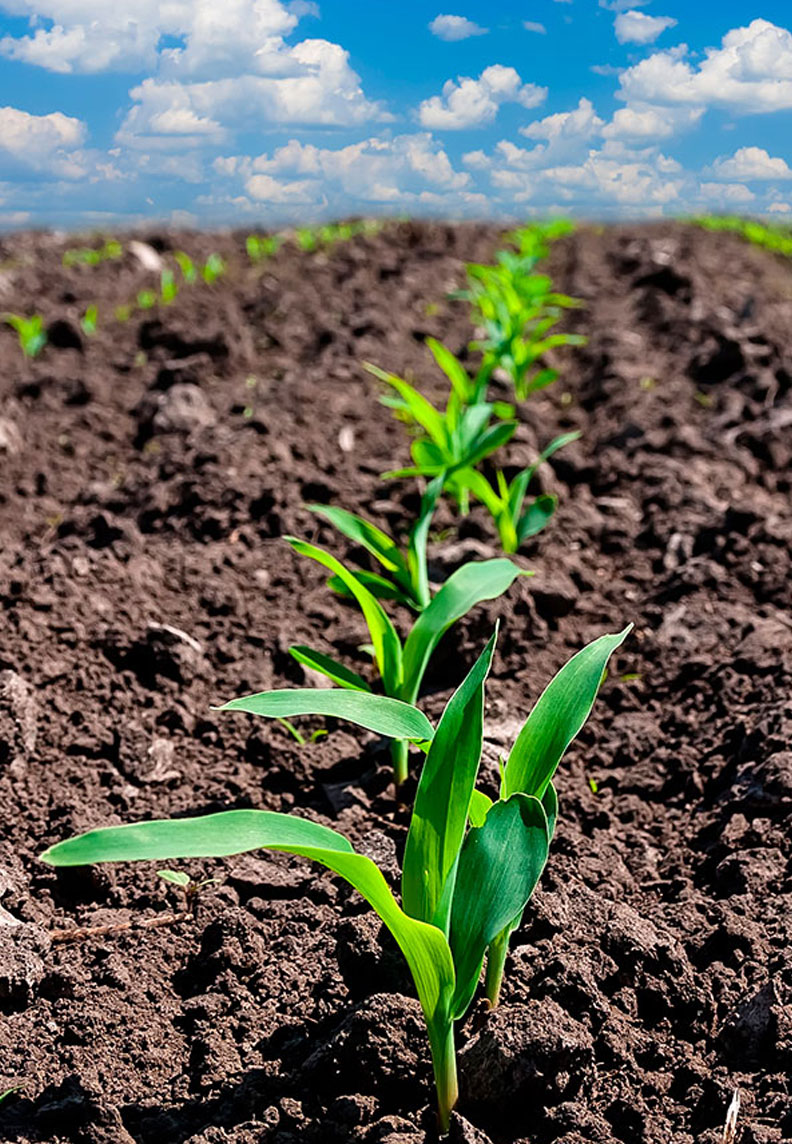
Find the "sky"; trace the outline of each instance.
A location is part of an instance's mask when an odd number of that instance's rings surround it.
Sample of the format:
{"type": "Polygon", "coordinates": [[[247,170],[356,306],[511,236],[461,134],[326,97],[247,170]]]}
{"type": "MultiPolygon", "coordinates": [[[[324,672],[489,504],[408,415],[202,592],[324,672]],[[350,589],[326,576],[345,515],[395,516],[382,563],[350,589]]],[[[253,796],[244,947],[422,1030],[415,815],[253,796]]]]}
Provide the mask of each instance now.
{"type": "Polygon", "coordinates": [[[400,215],[515,219],[560,214],[589,219],[640,218],[710,212],[761,215],[792,223],[792,5],[789,0],[504,0],[366,0],[0,0],[0,227],[52,226],[88,229],[158,220],[184,225],[272,226],[354,215],[400,215]]]}

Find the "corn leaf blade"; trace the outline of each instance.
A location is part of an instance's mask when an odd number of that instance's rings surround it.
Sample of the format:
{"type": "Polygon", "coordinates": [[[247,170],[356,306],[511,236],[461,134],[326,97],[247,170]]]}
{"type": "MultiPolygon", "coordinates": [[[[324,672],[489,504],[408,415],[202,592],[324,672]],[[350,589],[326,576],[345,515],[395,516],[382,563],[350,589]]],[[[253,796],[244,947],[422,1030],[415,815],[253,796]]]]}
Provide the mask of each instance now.
{"type": "Polygon", "coordinates": [[[621,632],[600,637],[572,657],[550,682],[541,695],[520,732],[509,756],[503,778],[503,799],[518,792],[542,798],[567,748],[583,726],[591,711],[608,661],[611,655],[625,640],[631,629],[631,624],[621,632]]]}
{"type": "Polygon", "coordinates": [[[517,793],[507,800],[495,803],[489,811],[483,824],[469,830],[460,854],[452,907],[450,940],[457,974],[457,984],[454,1002],[454,1018],[460,1018],[468,1008],[476,988],[487,947],[515,918],[520,917],[538,881],[546,862],[549,845],[548,824],[544,809],[538,799],[517,793]]]}
{"type": "Polygon", "coordinates": [[[402,697],[409,702],[415,701],[429,658],[446,630],[478,603],[498,597],[508,590],[518,576],[529,575],[505,557],[469,563],[456,570],[441,587],[428,606],[419,616],[409,635],[404,648],[403,675],[404,681],[402,697]]]}
{"type": "Polygon", "coordinates": [[[366,680],[357,673],[323,653],[304,645],[294,645],[289,648],[290,655],[300,664],[320,673],[342,688],[367,692],[371,690],[366,680]]]}
{"type": "Polygon", "coordinates": [[[372,554],[386,570],[392,573],[398,571],[406,573],[406,564],[403,556],[394,540],[376,526],[353,513],[341,508],[316,504],[309,504],[304,506],[310,511],[324,518],[340,532],[355,543],[359,544],[372,554]]]}
{"type": "Polygon", "coordinates": [[[446,938],[438,929],[408,916],[398,905],[380,870],[370,859],[355,852],[346,838],[331,829],[311,821],[275,812],[252,810],[238,810],[179,820],[159,820],[95,830],[52,846],[41,858],[57,868],[107,862],[151,860],[157,861],[201,857],[225,857],[264,847],[314,860],[344,878],[361,894],[393,934],[409,964],[432,1038],[446,1024],[455,981],[453,962],[446,938]]]}
{"type": "Polygon", "coordinates": [[[441,718],[428,752],[419,782],[405,850],[402,883],[402,897],[405,910],[411,916],[447,929],[456,865],[466,830],[468,814],[478,772],[483,740],[484,684],[491,665],[497,630],[468,675],[449,701],[441,718]]]}
{"type": "Polygon", "coordinates": [[[418,709],[397,699],[372,694],[368,692],[346,689],[307,688],[274,690],[236,698],[215,709],[221,711],[241,711],[270,718],[290,718],[301,715],[315,715],[340,718],[373,732],[390,738],[421,741],[433,738],[434,730],[426,716],[418,709]]]}

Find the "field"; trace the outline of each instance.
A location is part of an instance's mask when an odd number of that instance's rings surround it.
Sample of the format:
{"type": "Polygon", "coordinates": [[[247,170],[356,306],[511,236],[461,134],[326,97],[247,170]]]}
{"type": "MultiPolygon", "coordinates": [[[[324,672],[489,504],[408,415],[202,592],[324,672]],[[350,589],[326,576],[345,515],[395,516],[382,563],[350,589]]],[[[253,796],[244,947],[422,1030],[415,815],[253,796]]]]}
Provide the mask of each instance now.
{"type": "MultiPolygon", "coordinates": [[[[12,329],[0,328],[0,985],[0,1089],[22,1086],[0,1104],[0,1139],[26,1144],[426,1144],[437,1139],[427,1037],[411,981],[389,934],[345,882],[302,859],[267,853],[179,865],[195,879],[210,878],[191,915],[153,863],[53,870],[38,859],[47,846],[94,826],[247,807],[296,812],[342,831],[397,884],[416,774],[395,799],[387,744],[340,721],[297,719],[302,745],[279,723],[209,709],[237,695],[312,682],[287,649],[304,642],[354,663],[368,635],[359,611],[326,590],[324,569],[294,553],[282,537],[296,534],[344,556],[352,546],[304,507],[306,501],[339,504],[399,534],[417,513],[417,482],[380,477],[409,463],[408,438],[361,361],[413,378],[438,402],[449,387],[422,344],[432,335],[463,357],[472,333],[468,306],[448,295],[464,286],[466,260],[491,261],[502,240],[496,227],[396,222],[313,252],[290,244],[252,264],[242,235],[149,234],[155,249],[224,257],[225,274],[120,322],[109,315],[152,286],[152,277],[130,253],[95,265],[62,265],[66,239],[29,233],[0,238],[0,308],[43,315],[51,337],[40,356],[24,358],[12,329]],[[93,334],[78,322],[94,302],[101,318],[93,334]]],[[[451,1123],[452,1144],[720,1144],[733,1091],[740,1090],[740,1144],[769,1144],[792,1138],[792,881],[792,264],[731,234],[668,223],[581,229],[553,244],[548,265],[556,287],[586,303],[562,319],[589,344],[550,351],[562,377],[522,405],[508,464],[526,466],[556,434],[582,433],[539,470],[542,491],[559,495],[558,513],[515,559],[536,574],[473,610],[443,638],[424,681],[422,707],[435,720],[501,619],[485,714],[484,789],[548,678],[588,640],[636,625],[611,662],[594,711],[556,775],[561,811],[548,865],[514,937],[499,1009],[477,1000],[458,1029],[460,1101],[451,1123]]],[[[462,518],[446,499],[432,527],[429,574],[440,582],[465,560],[499,556],[496,532],[480,503],[462,518]]]]}

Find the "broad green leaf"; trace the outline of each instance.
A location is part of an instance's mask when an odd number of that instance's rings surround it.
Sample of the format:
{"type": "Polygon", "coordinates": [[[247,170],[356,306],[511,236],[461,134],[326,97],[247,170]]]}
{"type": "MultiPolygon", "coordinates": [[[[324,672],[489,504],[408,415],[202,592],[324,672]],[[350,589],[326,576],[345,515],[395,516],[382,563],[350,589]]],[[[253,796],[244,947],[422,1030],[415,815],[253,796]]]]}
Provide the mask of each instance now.
{"type": "Polygon", "coordinates": [[[94,830],[51,847],[42,856],[43,861],[58,867],[108,862],[230,856],[265,847],[314,860],[347,880],[367,901],[390,930],[408,962],[432,1037],[446,1024],[455,981],[453,962],[445,936],[436,928],[410,917],[399,907],[380,870],[370,859],[355,852],[346,837],[320,824],[281,813],[252,810],[238,810],[179,820],[160,820],[94,830]]]}
{"type": "Polygon", "coordinates": [[[552,842],[558,817],[558,796],[552,780],[547,786],[541,800],[547,818],[548,832],[548,843],[552,842]]]}
{"type": "Polygon", "coordinates": [[[516,421],[498,423],[485,430],[466,454],[458,460],[472,467],[508,442],[514,434],[517,426],[516,421]]]}
{"type": "Polygon", "coordinates": [[[337,559],[323,549],[294,537],[284,537],[294,550],[315,560],[327,568],[342,581],[357,601],[364,615],[375,650],[377,665],[386,690],[391,695],[396,692],[402,682],[402,647],[398,636],[389,618],[378,601],[353,573],[349,572],[337,559]]]}
{"type": "Polygon", "coordinates": [[[304,506],[310,511],[323,517],[344,535],[367,550],[390,572],[407,571],[404,558],[395,541],[379,528],[357,515],[340,508],[315,504],[309,504],[304,506]]]}
{"type": "Polygon", "coordinates": [[[411,916],[433,923],[447,932],[457,860],[467,825],[468,813],[479,767],[483,738],[484,684],[491,665],[497,634],[497,628],[484,651],[447,705],[436,730],[419,780],[404,856],[402,883],[402,897],[405,910],[411,916]]]}
{"type": "Polygon", "coordinates": [[[476,988],[487,947],[521,913],[532,894],[546,862],[549,843],[547,819],[540,800],[517,793],[506,801],[495,802],[481,827],[472,827],[466,837],[460,854],[452,907],[450,940],[457,976],[454,1010],[455,1019],[461,1017],[468,1008],[476,988]]]}
{"type": "Polygon", "coordinates": [[[504,557],[491,560],[467,563],[453,573],[438,591],[427,608],[420,614],[405,644],[403,665],[404,669],[402,698],[415,703],[427,663],[445,631],[478,603],[498,597],[507,591],[517,577],[533,574],[520,569],[512,562],[504,557]]]}
{"type": "Polygon", "coordinates": [[[420,710],[400,700],[356,690],[315,688],[311,689],[286,689],[264,692],[234,699],[214,710],[223,711],[240,711],[272,718],[289,718],[302,715],[316,715],[341,718],[373,732],[394,739],[420,740],[431,739],[434,733],[431,723],[420,710]]]}
{"type": "Polygon", "coordinates": [[[565,752],[586,721],[593,706],[606,665],[611,655],[625,640],[631,629],[630,625],[621,632],[600,637],[576,654],[557,674],[542,693],[519,734],[508,759],[503,778],[502,798],[507,798],[518,791],[541,799],[565,752]]]}
{"type": "Polygon", "coordinates": [[[321,673],[342,688],[367,692],[371,690],[365,679],[357,673],[323,653],[304,645],[294,645],[289,648],[290,655],[299,663],[321,673]]]}
{"type": "Polygon", "coordinates": [[[483,792],[474,789],[472,793],[468,814],[471,826],[478,827],[483,825],[489,810],[494,802],[483,792]]]}
{"type": "Polygon", "coordinates": [[[428,337],[426,342],[438,365],[451,383],[460,400],[465,404],[469,402],[471,391],[471,380],[466,370],[462,364],[448,348],[434,338],[428,337]]]}
{"type": "Polygon", "coordinates": [[[516,528],[518,544],[535,535],[544,529],[556,511],[558,499],[554,494],[541,494],[532,502],[527,510],[520,518],[516,528]]]}
{"type": "Polygon", "coordinates": [[[479,500],[485,504],[493,517],[497,517],[502,509],[501,501],[497,494],[482,473],[472,468],[465,467],[456,471],[448,485],[453,488],[466,488],[479,500]]]}

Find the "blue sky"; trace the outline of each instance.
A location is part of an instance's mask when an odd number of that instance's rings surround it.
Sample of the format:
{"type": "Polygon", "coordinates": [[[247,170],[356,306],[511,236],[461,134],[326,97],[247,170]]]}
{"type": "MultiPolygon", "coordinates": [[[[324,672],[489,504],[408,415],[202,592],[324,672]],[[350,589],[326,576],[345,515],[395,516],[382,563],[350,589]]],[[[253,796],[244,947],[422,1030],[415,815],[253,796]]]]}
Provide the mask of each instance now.
{"type": "Polygon", "coordinates": [[[395,214],[515,218],[559,212],[594,219],[655,217],[704,210],[762,214],[792,222],[792,18],[789,0],[532,0],[486,4],[479,0],[368,0],[135,0],[0,0],[0,226],[36,225],[97,226],[154,219],[196,224],[270,225],[354,214],[395,214]]]}

